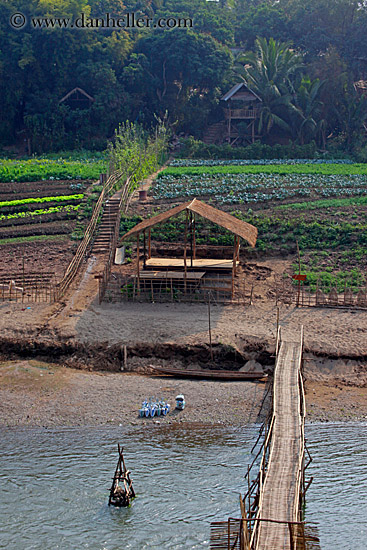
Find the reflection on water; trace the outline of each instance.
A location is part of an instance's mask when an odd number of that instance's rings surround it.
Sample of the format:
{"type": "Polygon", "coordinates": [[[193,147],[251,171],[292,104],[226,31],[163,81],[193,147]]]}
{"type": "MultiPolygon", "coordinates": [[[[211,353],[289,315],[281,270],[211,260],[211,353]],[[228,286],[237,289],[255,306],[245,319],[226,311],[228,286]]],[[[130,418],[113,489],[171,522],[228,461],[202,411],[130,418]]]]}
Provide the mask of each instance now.
{"type": "MultiPolygon", "coordinates": [[[[238,493],[244,491],[244,474],[251,459],[250,450],[257,436],[258,427],[247,427],[242,430],[183,426],[165,427],[152,424],[143,428],[128,431],[118,427],[73,429],[0,429],[1,446],[0,467],[0,548],[10,550],[72,550],[185,549],[208,548],[210,521],[239,515],[238,493]],[[117,442],[124,444],[127,466],[131,471],[137,498],[130,509],[107,508],[108,493],[117,459],[117,442]]],[[[329,424],[307,425],[308,446],[313,459],[307,474],[315,477],[307,495],[306,521],[318,523],[322,550],[365,550],[367,546],[367,424],[329,424]]]]}
{"type": "Polygon", "coordinates": [[[313,460],[307,472],[308,476],[313,476],[314,480],[307,494],[307,501],[306,520],[319,524],[319,532],[322,550],[366,550],[367,544],[367,423],[353,423],[335,424],[328,423],[308,425],[306,429],[307,444],[313,460]]]}
{"type": "Polygon", "coordinates": [[[243,490],[243,481],[251,447],[257,435],[257,427],[247,427],[243,430],[225,430],[221,428],[164,427],[151,425],[131,432],[116,427],[76,429],[4,429],[0,431],[2,452],[0,459],[0,488],[2,496],[0,511],[0,548],[15,549],[56,549],[77,550],[86,548],[103,550],[203,548],[208,546],[210,522],[215,519],[224,519],[229,515],[239,516],[238,493],[243,490]],[[124,445],[127,465],[131,472],[137,497],[130,509],[116,509],[107,507],[108,495],[117,458],[117,441],[124,445]]]}

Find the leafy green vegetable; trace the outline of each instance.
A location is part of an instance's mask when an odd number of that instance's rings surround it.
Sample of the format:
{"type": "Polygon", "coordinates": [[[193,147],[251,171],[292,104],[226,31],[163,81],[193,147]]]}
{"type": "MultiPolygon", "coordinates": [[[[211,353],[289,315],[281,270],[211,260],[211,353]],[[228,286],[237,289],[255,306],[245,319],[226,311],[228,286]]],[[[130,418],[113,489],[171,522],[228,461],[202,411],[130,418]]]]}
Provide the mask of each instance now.
{"type": "Polygon", "coordinates": [[[82,194],[76,194],[72,195],[64,195],[47,197],[33,198],[29,198],[21,199],[10,201],[4,201],[0,202],[0,207],[8,207],[19,206],[27,204],[34,204],[52,202],[57,202],[74,201],[83,199],[84,195],[82,194]]]}

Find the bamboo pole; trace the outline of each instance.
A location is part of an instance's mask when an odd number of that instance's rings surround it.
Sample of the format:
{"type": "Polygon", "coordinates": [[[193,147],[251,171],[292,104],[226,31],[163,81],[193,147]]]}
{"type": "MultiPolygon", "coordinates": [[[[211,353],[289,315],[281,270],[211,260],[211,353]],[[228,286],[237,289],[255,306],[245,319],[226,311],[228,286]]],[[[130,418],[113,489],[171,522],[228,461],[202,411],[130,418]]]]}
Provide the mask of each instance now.
{"type": "Polygon", "coordinates": [[[140,233],[138,233],[137,236],[137,291],[138,297],[140,294],[140,233]]]}
{"type": "Polygon", "coordinates": [[[193,265],[193,216],[191,210],[190,212],[190,266],[192,269],[193,265]]]}
{"type": "Polygon", "coordinates": [[[212,343],[211,324],[211,311],[210,304],[211,306],[210,297],[210,290],[208,293],[208,316],[209,334],[209,339],[210,351],[211,361],[213,361],[213,354],[212,343]]]}
{"type": "Polygon", "coordinates": [[[236,272],[236,250],[237,236],[234,236],[234,242],[233,255],[232,274],[231,291],[231,295],[233,301],[234,293],[234,279],[236,272]]]}
{"type": "Polygon", "coordinates": [[[148,257],[150,260],[151,256],[151,230],[149,227],[148,236],[148,257]]]}
{"type": "Polygon", "coordinates": [[[186,210],[185,228],[184,243],[184,292],[186,295],[187,287],[187,240],[188,220],[188,210],[186,210]]]}
{"type": "MultiPolygon", "coordinates": [[[[299,276],[301,273],[301,267],[300,254],[298,240],[296,241],[298,258],[299,270],[299,276]]],[[[297,307],[299,307],[300,300],[300,296],[301,282],[299,278],[298,285],[297,303],[297,307]]]]}
{"type": "Polygon", "coordinates": [[[23,252],[22,269],[22,286],[23,290],[22,295],[22,304],[24,301],[24,297],[25,279],[25,256],[23,252]]]}
{"type": "Polygon", "coordinates": [[[144,230],[143,235],[143,249],[144,253],[143,258],[143,266],[145,270],[146,268],[146,230],[144,230]]]}
{"type": "Polygon", "coordinates": [[[193,258],[195,261],[196,257],[196,221],[195,212],[193,215],[193,258]]]}

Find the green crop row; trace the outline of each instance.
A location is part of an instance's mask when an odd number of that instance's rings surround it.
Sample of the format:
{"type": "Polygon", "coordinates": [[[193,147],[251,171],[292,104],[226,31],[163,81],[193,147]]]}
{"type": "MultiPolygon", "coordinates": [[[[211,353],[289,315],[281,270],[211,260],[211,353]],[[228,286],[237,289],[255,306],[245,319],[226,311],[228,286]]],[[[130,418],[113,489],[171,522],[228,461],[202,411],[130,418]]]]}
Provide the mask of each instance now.
{"type": "Polygon", "coordinates": [[[235,159],[230,160],[210,159],[193,159],[174,159],[168,163],[170,167],[176,167],[219,166],[242,165],[280,165],[311,164],[354,164],[352,160],[346,159],[333,160],[315,159],[262,159],[258,160],[252,159],[235,159]]]}
{"type": "MultiPolygon", "coordinates": [[[[346,287],[354,291],[358,291],[365,285],[366,281],[364,275],[360,270],[355,268],[348,271],[336,271],[334,274],[326,271],[308,271],[307,268],[303,268],[302,273],[306,274],[307,278],[304,284],[307,288],[313,292],[315,292],[317,288],[325,292],[330,292],[331,288],[336,288],[339,293],[344,291],[346,287]]],[[[296,272],[299,268],[295,266],[296,272]]]]}
{"type": "Polygon", "coordinates": [[[55,213],[60,212],[75,212],[79,210],[80,205],[68,205],[64,206],[51,207],[47,209],[42,209],[31,211],[23,212],[19,212],[12,214],[5,215],[0,215],[0,221],[7,219],[7,220],[38,216],[42,215],[55,213]]]}
{"type": "Polygon", "coordinates": [[[367,188],[367,175],[341,175],[291,174],[287,175],[275,174],[236,174],[216,175],[191,176],[183,175],[179,178],[167,175],[155,180],[152,190],[152,194],[154,199],[172,199],[188,197],[211,197],[219,204],[252,203],[287,200],[293,197],[300,197],[309,198],[315,195],[326,198],[331,197],[365,195],[367,188]]]}
{"type": "Polygon", "coordinates": [[[308,201],[295,203],[291,203],[277,206],[280,209],[288,209],[307,210],[305,211],[326,208],[335,208],[353,206],[359,206],[367,204],[367,195],[362,197],[356,197],[341,199],[331,199],[312,201],[308,201]]]}
{"type": "Polygon", "coordinates": [[[238,174],[277,174],[281,175],[294,174],[337,175],[367,175],[367,164],[352,164],[330,163],[322,164],[281,164],[259,165],[196,166],[171,166],[167,168],[159,174],[157,179],[166,176],[171,176],[175,177],[199,175],[238,174]]]}
{"type": "Polygon", "coordinates": [[[106,172],[106,161],[102,159],[69,160],[59,159],[53,160],[42,158],[41,159],[19,160],[14,160],[0,159],[0,182],[23,182],[34,181],[57,180],[76,179],[97,180],[102,172],[106,172]]]}
{"type": "Polygon", "coordinates": [[[0,207],[12,207],[19,206],[27,204],[40,204],[50,202],[57,202],[74,201],[83,199],[84,194],[76,194],[72,195],[64,195],[47,197],[35,198],[28,198],[9,201],[4,201],[0,202],[0,207]]]}

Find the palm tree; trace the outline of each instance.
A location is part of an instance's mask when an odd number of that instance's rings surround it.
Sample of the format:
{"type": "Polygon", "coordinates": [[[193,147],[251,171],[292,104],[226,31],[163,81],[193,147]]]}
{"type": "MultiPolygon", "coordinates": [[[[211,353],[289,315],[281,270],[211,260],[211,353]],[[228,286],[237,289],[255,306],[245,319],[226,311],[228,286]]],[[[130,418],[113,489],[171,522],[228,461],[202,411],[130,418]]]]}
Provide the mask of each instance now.
{"type": "Polygon", "coordinates": [[[319,79],[311,80],[309,76],[304,76],[297,90],[296,98],[295,98],[298,109],[298,115],[296,118],[296,130],[299,141],[302,145],[307,141],[321,135],[321,139],[324,134],[323,130],[325,126],[325,120],[321,118],[322,113],[323,103],[320,99],[320,94],[327,80],[321,81],[319,79]]]}
{"type": "Polygon", "coordinates": [[[241,61],[245,63],[243,78],[249,88],[261,98],[262,106],[259,121],[259,131],[269,133],[273,126],[277,126],[286,131],[291,131],[290,120],[297,108],[292,102],[295,91],[293,81],[294,74],[302,67],[302,57],[291,49],[289,44],[277,41],[272,38],[268,41],[264,38],[256,38],[256,51],[244,56],[241,61]]]}
{"type": "Polygon", "coordinates": [[[358,97],[354,95],[351,97],[346,96],[344,115],[342,123],[343,123],[347,146],[351,147],[352,143],[360,138],[367,130],[367,97],[358,97]]]}

